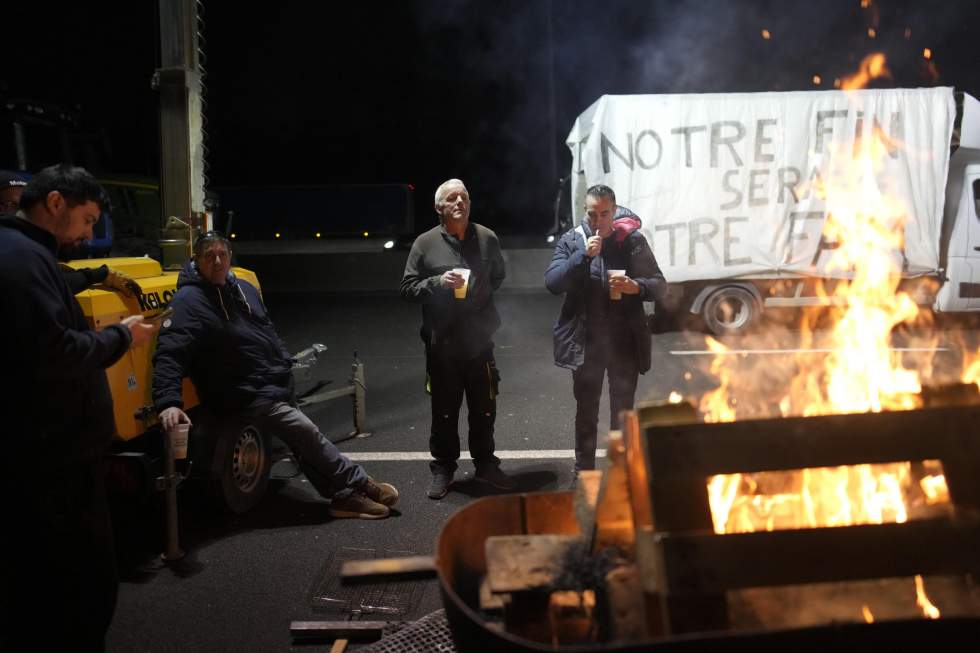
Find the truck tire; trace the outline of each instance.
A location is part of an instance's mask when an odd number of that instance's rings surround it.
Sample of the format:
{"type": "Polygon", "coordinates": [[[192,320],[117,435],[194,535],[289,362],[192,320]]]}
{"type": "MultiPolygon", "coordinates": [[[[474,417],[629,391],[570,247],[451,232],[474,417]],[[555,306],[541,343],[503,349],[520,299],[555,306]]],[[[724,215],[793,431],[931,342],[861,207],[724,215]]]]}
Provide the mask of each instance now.
{"type": "Polygon", "coordinates": [[[269,436],[252,424],[242,421],[230,420],[217,428],[212,464],[212,472],[209,483],[211,496],[218,506],[235,514],[243,514],[255,506],[263,498],[268,486],[271,464],[271,453],[269,436]]]}
{"type": "Polygon", "coordinates": [[[702,307],[702,317],[709,331],[717,336],[733,335],[746,332],[758,318],[759,312],[759,306],[753,294],[743,288],[735,286],[727,286],[719,289],[709,296],[702,307]]]}

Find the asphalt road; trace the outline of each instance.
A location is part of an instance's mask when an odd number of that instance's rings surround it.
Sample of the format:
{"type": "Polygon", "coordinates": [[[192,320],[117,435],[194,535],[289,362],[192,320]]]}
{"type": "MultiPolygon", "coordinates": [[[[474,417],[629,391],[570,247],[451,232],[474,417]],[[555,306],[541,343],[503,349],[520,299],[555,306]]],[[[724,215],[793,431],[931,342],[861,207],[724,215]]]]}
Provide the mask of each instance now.
{"type": "MultiPolygon", "coordinates": [[[[273,320],[294,352],[316,341],[329,346],[318,367],[319,377],[346,384],[355,349],[366,367],[368,438],[345,439],[352,426],[350,404],[345,398],[315,407],[307,413],[347,455],[361,462],[373,477],[396,484],[402,494],[396,515],[381,521],[331,520],[326,506],[288,459],[276,464],[269,493],[257,508],[243,517],[220,514],[204,507],[200,490],[192,485],[181,489],[181,543],[189,554],[180,564],[168,568],[158,561],[163,545],[163,512],[158,502],[119,506],[115,514],[122,581],[117,609],[108,640],[109,651],[256,651],[315,650],[291,640],[288,627],[292,620],[343,619],[351,615],[351,601],[388,608],[383,615],[362,610],[361,619],[416,619],[441,607],[435,581],[415,581],[385,588],[379,600],[361,601],[336,583],[335,572],[341,558],[433,553],[441,524],[452,513],[489,489],[470,479],[472,464],[462,462],[451,493],[439,502],[427,499],[429,403],[424,390],[424,364],[418,332],[420,309],[393,296],[270,296],[273,320]]],[[[566,488],[571,478],[574,408],[570,373],[552,365],[551,327],[561,300],[543,293],[500,295],[497,301],[504,323],[496,339],[498,364],[502,377],[495,441],[506,471],[518,477],[521,492],[566,488]]],[[[746,403],[766,403],[786,386],[789,370],[799,365],[800,332],[772,328],[729,342],[730,373],[743,380],[746,403]]],[[[653,370],[640,378],[637,400],[663,400],[673,391],[694,397],[715,386],[703,334],[682,332],[655,335],[653,370]]],[[[975,348],[976,330],[918,331],[897,343],[917,367],[958,368],[962,339],[975,348]]],[[[600,411],[600,433],[609,418],[606,398],[600,411]]],[[[819,339],[807,347],[820,349],[819,339]]]]}

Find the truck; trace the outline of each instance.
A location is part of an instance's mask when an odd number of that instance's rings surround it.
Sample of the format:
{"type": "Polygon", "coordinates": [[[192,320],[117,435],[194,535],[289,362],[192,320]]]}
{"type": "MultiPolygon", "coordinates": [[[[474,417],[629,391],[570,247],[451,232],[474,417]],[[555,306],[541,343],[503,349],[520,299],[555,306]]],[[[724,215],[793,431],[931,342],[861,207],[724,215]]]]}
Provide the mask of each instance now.
{"type": "Polygon", "coordinates": [[[585,189],[601,183],[615,190],[618,204],[632,209],[643,221],[642,227],[669,284],[668,296],[654,308],[653,316],[696,317],[716,336],[744,333],[766,315],[839,302],[818,289],[849,276],[827,265],[838,243],[824,230],[831,212],[826,195],[816,191],[836,175],[864,175],[864,183],[889,200],[890,215],[878,216],[905,231],[894,253],[902,275],[899,289],[937,313],[959,314],[980,311],[980,105],[973,96],[947,87],[713,94],[604,95],[578,116],[566,140],[572,154],[571,193],[575,223],[582,219],[585,189]],[[880,153],[874,169],[863,171],[851,168],[857,159],[880,153]]]}

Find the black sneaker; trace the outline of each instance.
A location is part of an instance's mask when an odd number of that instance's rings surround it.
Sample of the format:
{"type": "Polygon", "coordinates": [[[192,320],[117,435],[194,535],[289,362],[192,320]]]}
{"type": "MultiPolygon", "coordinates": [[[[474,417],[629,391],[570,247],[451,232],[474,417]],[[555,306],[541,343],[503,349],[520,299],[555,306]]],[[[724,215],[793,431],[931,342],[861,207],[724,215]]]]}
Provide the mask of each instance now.
{"type": "Polygon", "coordinates": [[[451,472],[438,471],[433,473],[427,493],[428,497],[434,499],[440,499],[445,496],[448,492],[454,476],[451,472]]]}
{"type": "Polygon", "coordinates": [[[475,478],[489,484],[498,489],[508,491],[516,489],[517,485],[513,479],[502,472],[498,466],[492,466],[476,470],[475,478]]]}

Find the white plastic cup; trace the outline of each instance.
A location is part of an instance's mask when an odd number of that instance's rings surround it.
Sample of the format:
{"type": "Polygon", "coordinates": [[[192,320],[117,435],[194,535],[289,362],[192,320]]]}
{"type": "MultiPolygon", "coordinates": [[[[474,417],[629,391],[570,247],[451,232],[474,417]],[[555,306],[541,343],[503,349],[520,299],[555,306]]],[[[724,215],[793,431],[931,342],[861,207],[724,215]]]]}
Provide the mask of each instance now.
{"type": "Polygon", "coordinates": [[[173,428],[168,430],[168,434],[175,459],[185,459],[187,456],[188,442],[188,437],[190,425],[186,423],[179,423],[173,428]]]}
{"type": "Polygon", "coordinates": [[[458,288],[454,288],[454,294],[456,299],[464,299],[466,296],[468,288],[468,283],[470,275],[470,269],[460,268],[454,268],[452,271],[456,274],[462,276],[464,281],[462,286],[458,288]]]}
{"type": "MultiPolygon", "coordinates": [[[[625,277],[626,271],[622,269],[608,269],[607,273],[609,281],[616,277],[625,277]]],[[[621,300],[622,294],[620,291],[613,289],[610,282],[610,299],[615,300],[621,300]]]]}

